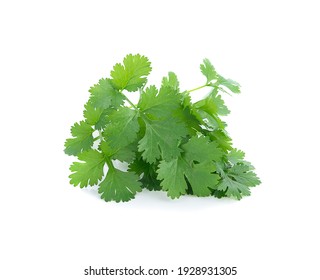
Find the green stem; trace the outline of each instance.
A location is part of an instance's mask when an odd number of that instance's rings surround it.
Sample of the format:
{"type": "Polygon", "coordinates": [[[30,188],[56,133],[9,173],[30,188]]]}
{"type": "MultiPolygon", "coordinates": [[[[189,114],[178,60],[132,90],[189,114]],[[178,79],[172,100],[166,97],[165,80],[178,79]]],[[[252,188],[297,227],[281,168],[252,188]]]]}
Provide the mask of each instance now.
{"type": "Polygon", "coordinates": [[[101,130],[98,130],[99,135],[93,139],[94,142],[98,140],[103,141],[103,136],[101,130]]]}
{"type": "Polygon", "coordinates": [[[186,91],[189,92],[189,93],[200,89],[203,88],[208,87],[206,86],[211,86],[211,84],[206,84],[204,85],[199,87],[189,90],[186,91]]]}
{"type": "Polygon", "coordinates": [[[111,159],[109,157],[105,156],[105,159],[108,166],[109,170],[115,170],[115,168],[113,164],[111,159]]]}
{"type": "Polygon", "coordinates": [[[139,110],[131,101],[129,98],[128,99],[126,95],[121,92],[123,91],[120,91],[120,92],[127,102],[137,111],[139,110]]]}
{"type": "Polygon", "coordinates": [[[143,113],[145,112],[141,112],[137,106],[133,104],[129,98],[124,94],[121,92],[120,92],[128,103],[133,107],[131,108],[135,108],[133,109],[138,112],[141,117],[144,121],[148,121],[148,117],[143,113]]]}

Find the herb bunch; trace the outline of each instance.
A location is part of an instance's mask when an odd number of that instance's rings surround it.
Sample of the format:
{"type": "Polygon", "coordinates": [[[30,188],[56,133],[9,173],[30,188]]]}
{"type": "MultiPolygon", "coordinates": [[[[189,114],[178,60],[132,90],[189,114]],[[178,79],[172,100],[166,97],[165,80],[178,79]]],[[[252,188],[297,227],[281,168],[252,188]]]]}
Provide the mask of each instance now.
{"type": "Polygon", "coordinates": [[[260,184],[260,180],[253,171],[254,167],[244,159],[245,153],[232,147],[232,141],[226,130],[226,124],[220,117],[230,113],[222,98],[220,93],[241,93],[239,84],[218,74],[208,59],[204,59],[199,68],[206,79],[204,85],[189,91],[181,91],[177,77],[173,72],[169,72],[168,76],[163,78],[160,89],[153,85],[147,86],[147,77],[151,71],[151,64],[145,56],[128,54],[121,63],[114,65],[109,78],[103,78],[89,90],[90,96],[84,107],[83,120],[74,124],[71,128],[72,138],[66,139],[64,152],[79,159],[71,165],[70,183],[81,188],[97,185],[101,198],[107,201],[129,201],[144,188],[157,191],[166,191],[168,196],[173,199],[187,194],[201,197],[206,196],[240,198],[250,195],[250,188],[260,184]],[[193,103],[190,96],[192,92],[205,87],[210,88],[210,92],[205,98],[193,103]],[[139,102],[135,105],[130,99],[130,94],[138,90],[140,94],[139,102]],[[126,171],[116,168],[114,164],[116,160],[127,163],[128,167],[126,171]]]}

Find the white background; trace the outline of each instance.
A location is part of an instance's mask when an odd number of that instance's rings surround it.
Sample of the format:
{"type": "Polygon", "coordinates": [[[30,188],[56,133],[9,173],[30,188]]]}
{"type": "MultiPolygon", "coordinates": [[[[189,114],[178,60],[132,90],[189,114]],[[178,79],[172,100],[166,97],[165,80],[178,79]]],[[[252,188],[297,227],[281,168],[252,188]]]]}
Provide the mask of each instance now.
{"type": "MultiPolygon", "coordinates": [[[[0,51],[1,133],[0,256],[0,279],[99,279],[83,276],[83,270],[89,266],[128,267],[138,266],[175,269],[180,266],[238,266],[238,275],[214,279],[304,279],[313,280],[320,279],[319,264],[319,201],[320,197],[319,168],[319,64],[319,9],[316,1],[62,1],[13,1],[0,1],[0,51]],[[163,193],[141,192],[132,202],[116,204],[102,201],[94,189],[83,190],[71,186],[68,181],[69,166],[73,159],[63,154],[63,145],[72,124],[82,118],[83,105],[88,97],[88,89],[102,77],[107,77],[112,66],[127,54],[137,52],[148,56],[154,69],[148,81],[158,83],[169,70],[176,72],[184,90],[201,85],[204,81],[198,67],[204,57],[209,58],[221,74],[236,80],[242,85],[242,94],[225,98],[232,114],[226,119],[235,146],[244,150],[248,160],[253,163],[263,183],[252,191],[252,196],[239,201],[186,197],[172,201],[163,193]]],[[[178,279],[175,274],[161,279],[178,279]]]]}

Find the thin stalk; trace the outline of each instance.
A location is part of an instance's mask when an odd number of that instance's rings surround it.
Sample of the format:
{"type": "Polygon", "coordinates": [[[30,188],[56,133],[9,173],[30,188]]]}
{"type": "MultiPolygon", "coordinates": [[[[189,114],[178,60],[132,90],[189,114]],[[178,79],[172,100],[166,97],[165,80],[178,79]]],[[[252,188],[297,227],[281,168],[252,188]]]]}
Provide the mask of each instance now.
{"type": "Polygon", "coordinates": [[[98,140],[102,141],[103,140],[103,136],[101,131],[99,129],[98,131],[99,135],[94,138],[93,139],[94,142],[98,140]]]}
{"type": "Polygon", "coordinates": [[[126,95],[121,92],[120,92],[128,103],[129,103],[134,110],[137,111],[142,119],[147,122],[148,121],[148,117],[146,116],[144,112],[140,111],[140,109],[135,105],[131,101],[126,95]]]}
{"type": "Polygon", "coordinates": [[[115,168],[113,164],[111,159],[109,157],[105,156],[105,159],[108,166],[109,170],[115,170],[115,168]]]}
{"type": "Polygon", "coordinates": [[[189,93],[200,89],[203,88],[208,87],[206,86],[211,86],[211,84],[206,84],[204,85],[199,87],[189,90],[186,91],[189,92],[189,93]]]}
{"type": "Polygon", "coordinates": [[[120,92],[127,102],[137,111],[139,111],[139,109],[133,104],[129,98],[128,99],[126,95],[121,92],[123,91],[120,91],[120,92]]]}

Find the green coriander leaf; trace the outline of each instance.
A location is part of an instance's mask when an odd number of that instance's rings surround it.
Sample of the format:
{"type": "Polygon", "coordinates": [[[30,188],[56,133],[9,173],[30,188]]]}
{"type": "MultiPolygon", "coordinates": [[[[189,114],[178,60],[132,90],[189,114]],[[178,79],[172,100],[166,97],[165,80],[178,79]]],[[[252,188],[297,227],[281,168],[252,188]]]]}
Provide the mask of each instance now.
{"type": "Polygon", "coordinates": [[[245,155],[246,154],[242,151],[237,149],[233,149],[228,153],[227,157],[230,163],[231,162],[233,165],[243,162],[245,155]]]}
{"type": "Polygon", "coordinates": [[[170,160],[175,157],[179,155],[181,151],[178,146],[180,141],[182,137],[187,135],[187,131],[186,127],[182,123],[178,123],[171,119],[167,119],[165,120],[150,120],[146,121],[146,127],[145,134],[139,142],[138,149],[139,152],[142,152],[142,158],[149,163],[153,163],[161,157],[165,160],[170,160]]]}
{"type": "Polygon", "coordinates": [[[158,91],[155,86],[151,86],[144,91],[141,95],[140,100],[138,106],[141,110],[144,113],[158,119],[167,119],[179,108],[181,104],[180,97],[174,89],[170,87],[162,87],[158,94],[158,91]]]}
{"type": "Polygon", "coordinates": [[[135,159],[135,155],[137,151],[137,143],[132,143],[120,149],[115,149],[110,147],[109,143],[105,142],[107,141],[102,141],[99,146],[99,150],[103,152],[103,154],[110,158],[114,160],[118,160],[124,162],[130,163],[135,159]]]}
{"type": "Polygon", "coordinates": [[[220,177],[216,174],[213,174],[215,168],[213,164],[208,162],[196,164],[187,163],[183,157],[180,157],[168,162],[164,161],[161,161],[158,171],[158,179],[162,180],[161,185],[163,190],[167,191],[169,196],[172,198],[177,198],[187,193],[188,186],[186,178],[190,184],[193,194],[197,196],[207,196],[211,195],[213,189],[216,185],[220,177]]]}
{"type": "Polygon", "coordinates": [[[196,109],[192,110],[192,114],[196,117],[201,124],[207,127],[212,130],[220,129],[223,130],[226,128],[226,123],[221,120],[218,115],[214,114],[208,110],[208,108],[204,106],[203,108],[196,109]]]}
{"type": "Polygon", "coordinates": [[[201,131],[202,130],[201,125],[198,120],[191,111],[189,107],[186,107],[182,109],[176,111],[174,116],[176,117],[179,122],[184,123],[188,131],[188,135],[192,136],[196,134],[197,131],[201,131]]]}
{"type": "Polygon", "coordinates": [[[223,129],[226,127],[226,123],[221,120],[218,115],[228,115],[230,112],[226,106],[225,105],[220,95],[216,95],[213,93],[207,97],[197,102],[193,105],[193,107],[192,111],[195,117],[197,117],[199,121],[210,128],[215,129],[223,129]]]}
{"type": "Polygon", "coordinates": [[[205,106],[208,110],[212,112],[212,114],[215,114],[223,116],[227,116],[230,112],[230,111],[225,104],[221,97],[221,95],[218,95],[214,89],[206,99],[205,106]]]}
{"type": "Polygon", "coordinates": [[[89,101],[95,109],[96,108],[106,109],[112,106],[116,108],[123,104],[123,102],[124,98],[122,94],[115,89],[114,88],[111,83],[110,79],[100,79],[98,84],[97,84],[90,88],[89,92],[91,93],[89,100],[89,101]]]}
{"type": "Polygon", "coordinates": [[[238,164],[240,165],[235,165],[228,170],[228,175],[234,179],[238,182],[242,184],[244,184],[249,187],[253,187],[260,184],[261,182],[259,178],[257,177],[255,173],[251,171],[251,166],[249,166],[242,164],[238,164]]]}
{"type": "Polygon", "coordinates": [[[192,169],[187,169],[185,174],[187,179],[190,183],[193,194],[197,196],[207,196],[211,195],[212,191],[212,190],[217,184],[220,178],[221,177],[217,174],[213,174],[213,172],[217,170],[216,169],[212,162],[206,162],[198,164],[194,164],[192,169]]]}
{"type": "Polygon", "coordinates": [[[234,197],[238,199],[239,200],[244,196],[249,196],[251,192],[247,186],[238,182],[231,178],[227,176],[221,180],[217,186],[217,190],[225,192],[226,196],[230,197],[234,197]]]}
{"type": "Polygon", "coordinates": [[[112,82],[116,89],[121,90],[125,89],[131,92],[136,91],[140,88],[145,84],[147,80],[146,76],[148,76],[151,71],[151,64],[147,58],[138,54],[136,55],[128,54],[124,59],[122,64],[116,64],[111,72],[112,82]]]}
{"type": "Polygon", "coordinates": [[[118,150],[112,157],[112,159],[122,161],[120,162],[125,162],[129,163],[133,161],[135,158],[137,150],[137,144],[138,143],[134,142],[118,150]]]}
{"type": "Polygon", "coordinates": [[[249,168],[249,170],[253,170],[254,168],[251,163],[245,160],[244,161],[245,153],[242,151],[237,149],[233,149],[227,154],[227,158],[229,162],[233,165],[241,164],[249,168]]]}
{"type": "Polygon", "coordinates": [[[212,195],[215,197],[220,199],[221,198],[226,197],[225,191],[215,190],[213,190],[212,195]]]}
{"type": "Polygon", "coordinates": [[[219,148],[221,148],[224,152],[232,150],[232,140],[228,135],[225,130],[220,129],[216,129],[216,130],[208,132],[208,133],[206,132],[209,136],[211,140],[217,143],[218,143],[219,148]]]}
{"type": "Polygon", "coordinates": [[[141,183],[138,181],[139,177],[135,174],[131,172],[124,172],[117,169],[109,169],[105,179],[100,183],[99,192],[101,194],[101,198],[107,201],[114,201],[118,202],[123,201],[128,201],[134,198],[136,193],[141,191],[141,183]]]}
{"type": "Polygon", "coordinates": [[[219,169],[222,179],[216,187],[217,190],[225,192],[226,196],[235,198],[239,200],[244,196],[250,195],[250,191],[249,187],[253,187],[261,183],[259,179],[254,172],[250,171],[250,167],[243,165],[235,165],[229,169],[223,170],[219,169]]]}
{"type": "Polygon", "coordinates": [[[189,167],[183,160],[180,156],[179,158],[175,158],[170,161],[161,161],[159,165],[159,169],[157,171],[159,180],[162,180],[161,185],[163,190],[167,192],[169,197],[173,198],[177,198],[186,193],[188,187],[185,178],[185,172],[189,167]]]}
{"type": "Polygon", "coordinates": [[[200,69],[202,73],[207,79],[207,83],[215,79],[217,79],[217,74],[215,69],[211,63],[208,59],[204,59],[203,62],[204,63],[200,65],[200,69]]]}
{"type": "Polygon", "coordinates": [[[175,73],[171,72],[169,72],[168,75],[168,77],[164,77],[162,80],[162,86],[160,87],[170,87],[175,91],[179,92],[179,82],[175,73]]]}
{"type": "Polygon", "coordinates": [[[147,88],[141,93],[139,101],[138,106],[141,110],[141,111],[145,111],[154,106],[153,105],[153,104],[158,105],[156,104],[160,102],[156,102],[155,103],[154,98],[155,100],[158,94],[158,89],[156,88],[157,87],[153,85],[147,88]]]}
{"type": "Polygon", "coordinates": [[[220,160],[222,153],[216,146],[215,143],[210,142],[206,137],[193,136],[186,144],[182,145],[183,154],[177,158],[170,161],[161,161],[158,171],[158,179],[163,181],[161,183],[162,189],[168,192],[168,196],[175,198],[187,193],[188,185],[186,179],[187,179],[194,195],[201,196],[207,196],[211,195],[212,191],[217,184],[220,177],[218,174],[213,174],[216,170],[216,169],[213,163],[214,160],[220,160]]]}
{"type": "Polygon", "coordinates": [[[193,136],[187,143],[183,145],[183,149],[186,151],[185,156],[186,160],[190,162],[193,161],[201,162],[206,161],[220,161],[223,155],[223,151],[218,148],[218,144],[209,140],[209,138],[203,136],[197,137],[199,136],[193,136]]]}
{"type": "Polygon", "coordinates": [[[210,195],[214,186],[218,183],[219,175],[211,173],[216,171],[215,164],[214,166],[213,161],[221,161],[223,154],[216,143],[210,141],[209,138],[202,136],[193,136],[187,143],[183,145],[184,154],[184,158],[191,168],[186,169],[185,174],[186,177],[190,183],[193,194],[200,196],[206,196],[210,195]]]}
{"type": "Polygon", "coordinates": [[[230,79],[226,79],[220,75],[218,75],[218,79],[216,85],[221,85],[229,89],[231,92],[236,93],[240,93],[240,84],[235,81],[230,79]]]}
{"type": "Polygon", "coordinates": [[[92,127],[90,125],[83,121],[79,122],[81,123],[75,123],[73,127],[72,125],[71,132],[71,133],[74,138],[70,138],[66,140],[65,145],[65,153],[69,155],[77,155],[81,152],[90,149],[93,144],[93,139],[92,135],[93,131],[92,127]]]}
{"type": "Polygon", "coordinates": [[[156,168],[157,170],[156,164],[150,164],[144,161],[141,156],[138,156],[129,166],[129,171],[131,171],[139,175],[140,176],[140,180],[138,180],[142,183],[142,187],[152,191],[152,190],[157,191],[161,190],[160,182],[157,178],[156,168]]]}
{"type": "Polygon", "coordinates": [[[113,156],[115,152],[106,141],[102,140],[99,145],[99,149],[103,154],[109,158],[113,156]]]}
{"type": "Polygon", "coordinates": [[[160,182],[157,178],[157,175],[153,168],[152,170],[151,168],[144,172],[142,177],[140,180],[141,184],[142,182],[142,187],[147,189],[151,191],[160,191],[161,189],[160,182]]]}
{"type": "Polygon", "coordinates": [[[117,150],[125,147],[136,140],[138,131],[139,131],[138,114],[136,111],[126,107],[122,107],[115,111],[108,116],[109,123],[105,129],[103,135],[106,140],[109,144],[112,149],[117,150]]]}
{"type": "Polygon", "coordinates": [[[107,117],[109,113],[110,111],[111,113],[111,109],[105,109],[101,114],[99,119],[96,123],[95,125],[95,129],[100,130],[104,129],[106,127],[107,123],[108,122],[107,117]]]}
{"type": "Polygon", "coordinates": [[[203,124],[199,122],[198,118],[200,118],[200,115],[196,113],[193,107],[193,103],[191,101],[190,93],[186,91],[180,94],[182,108],[178,109],[180,110],[175,111],[175,117],[181,122],[185,124],[188,130],[188,134],[192,136],[196,134],[197,131],[202,131],[201,124],[203,124]]]}
{"type": "Polygon", "coordinates": [[[104,112],[104,109],[95,107],[89,102],[85,104],[85,109],[83,113],[87,123],[92,126],[95,125],[101,121],[101,117],[104,112]]]}
{"type": "Polygon", "coordinates": [[[105,162],[103,154],[95,150],[89,150],[85,151],[78,155],[78,159],[83,162],[75,162],[71,165],[70,169],[73,173],[69,176],[71,184],[75,186],[80,185],[81,188],[86,187],[89,185],[91,186],[96,185],[103,175],[103,169],[105,162]]]}

